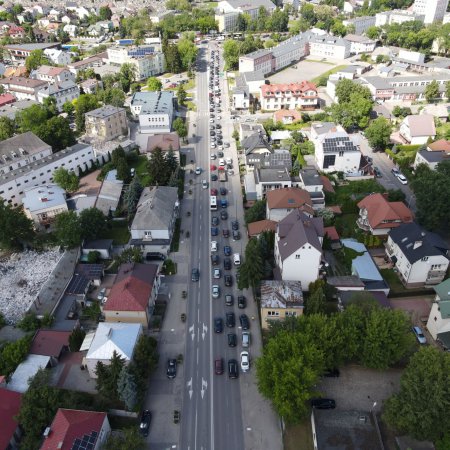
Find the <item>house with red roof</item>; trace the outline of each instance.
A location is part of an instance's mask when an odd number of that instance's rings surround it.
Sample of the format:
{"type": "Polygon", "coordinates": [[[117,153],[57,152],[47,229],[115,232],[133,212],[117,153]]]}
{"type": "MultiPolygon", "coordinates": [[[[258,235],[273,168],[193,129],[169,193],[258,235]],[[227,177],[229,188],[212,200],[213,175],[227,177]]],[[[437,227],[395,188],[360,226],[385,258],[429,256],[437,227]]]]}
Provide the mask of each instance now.
{"type": "Polygon", "coordinates": [[[0,107],[2,107],[5,105],[13,103],[17,100],[16,99],[13,95],[9,93],[5,93],[0,95],[0,107]]]}
{"type": "Polygon", "coordinates": [[[59,408],[52,423],[44,432],[44,440],[39,450],[61,450],[84,449],[99,450],[109,434],[111,429],[106,412],[89,411],[66,409],[59,408]]]}
{"type": "Polygon", "coordinates": [[[31,354],[51,357],[51,362],[52,366],[56,364],[59,359],[65,352],[69,351],[69,338],[71,334],[71,331],[48,330],[40,329],[35,333],[29,353],[31,354]]]}
{"type": "Polygon", "coordinates": [[[275,111],[281,109],[290,109],[313,110],[318,107],[318,102],[319,100],[317,88],[315,84],[308,81],[302,81],[298,83],[280,84],[265,84],[260,87],[261,110],[275,111]]]}
{"type": "Polygon", "coordinates": [[[294,210],[300,210],[310,217],[314,217],[314,211],[310,194],[306,190],[294,187],[288,187],[288,188],[269,190],[266,194],[266,215],[267,219],[276,221],[278,222],[283,219],[294,210]]]}
{"type": "Polygon", "coordinates": [[[414,218],[413,212],[402,202],[392,202],[388,201],[387,194],[374,193],[367,196],[360,201],[357,205],[359,208],[359,216],[356,223],[361,230],[368,231],[374,235],[387,235],[393,229],[404,223],[411,223],[414,218]]]}
{"type": "Polygon", "coordinates": [[[22,434],[16,418],[20,410],[22,395],[23,394],[0,387],[0,449],[15,450],[19,448],[19,443],[21,435],[22,434]]]}
{"type": "Polygon", "coordinates": [[[273,116],[274,123],[281,122],[284,124],[291,124],[297,121],[301,120],[301,113],[298,111],[294,109],[281,109],[277,111],[276,111],[273,116]]]}
{"type": "Polygon", "coordinates": [[[116,280],[103,307],[106,322],[116,322],[139,323],[144,327],[148,327],[151,313],[151,309],[154,304],[160,285],[159,269],[158,265],[152,264],[126,263],[120,266],[116,280]]]}

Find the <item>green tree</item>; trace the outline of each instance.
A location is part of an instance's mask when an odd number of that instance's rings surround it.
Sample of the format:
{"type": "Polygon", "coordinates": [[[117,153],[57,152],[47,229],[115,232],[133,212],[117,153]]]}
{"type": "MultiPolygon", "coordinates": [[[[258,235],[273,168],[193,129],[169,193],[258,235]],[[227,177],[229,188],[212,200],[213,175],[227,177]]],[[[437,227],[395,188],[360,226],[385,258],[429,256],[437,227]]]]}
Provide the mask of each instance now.
{"type": "Polygon", "coordinates": [[[78,327],[74,329],[69,337],[69,348],[71,352],[78,352],[83,342],[86,335],[86,332],[80,327],[78,327]]]}
{"type": "Polygon", "coordinates": [[[54,152],[64,149],[75,144],[76,140],[72,130],[71,130],[69,122],[66,118],[60,116],[56,116],[49,119],[34,130],[35,134],[45,142],[52,147],[54,152]]]}
{"type": "Polygon", "coordinates": [[[252,287],[254,290],[258,287],[264,275],[264,262],[262,256],[261,248],[259,240],[255,239],[251,239],[246,246],[245,255],[245,259],[239,268],[239,275],[238,288],[241,289],[252,287]]]}
{"type": "Polygon", "coordinates": [[[169,149],[169,150],[165,156],[166,161],[168,169],[171,173],[175,172],[179,165],[179,162],[171,145],[169,149]]]}
{"type": "Polygon", "coordinates": [[[121,159],[126,159],[126,154],[122,146],[119,145],[119,146],[115,148],[112,152],[111,157],[111,161],[114,167],[115,169],[121,159]]]}
{"type": "Polygon", "coordinates": [[[252,207],[245,211],[244,216],[245,222],[246,224],[254,222],[265,219],[266,217],[266,204],[265,200],[259,200],[254,203],[252,207]]]}
{"type": "MultiPolygon", "coordinates": [[[[182,84],[180,84],[177,90],[177,96],[178,104],[181,106],[185,106],[186,99],[187,95],[187,93],[184,88],[182,84]]],[[[176,118],[175,120],[177,120],[176,118]]]]}
{"type": "Polygon", "coordinates": [[[142,185],[138,176],[135,176],[130,183],[125,193],[124,199],[126,203],[127,207],[128,215],[129,217],[133,215],[135,211],[141,195],[143,189],[142,185]]]}
{"type": "Polygon", "coordinates": [[[75,107],[72,102],[68,101],[66,101],[63,105],[63,112],[65,112],[69,117],[73,117],[73,116],[75,112],[75,107]]]}
{"type": "Polygon", "coordinates": [[[9,342],[3,345],[0,350],[0,373],[9,376],[25,358],[28,354],[31,344],[32,336],[26,336],[14,342],[9,342]]]}
{"type": "Polygon", "coordinates": [[[182,70],[182,62],[181,57],[179,53],[178,48],[175,44],[169,44],[163,47],[165,59],[166,69],[172,73],[180,73],[182,70]]]}
{"type": "Polygon", "coordinates": [[[121,371],[119,376],[117,389],[120,400],[123,401],[128,411],[132,411],[136,405],[138,400],[137,394],[137,388],[135,380],[133,374],[124,366],[121,371]]]}
{"type": "Polygon", "coordinates": [[[14,208],[4,201],[0,201],[0,247],[4,249],[15,249],[20,248],[27,242],[33,239],[35,234],[32,221],[25,215],[22,209],[14,208]]]}
{"type": "Polygon", "coordinates": [[[43,103],[44,108],[48,111],[48,117],[56,116],[59,112],[58,113],[56,98],[52,96],[53,97],[48,97],[44,98],[43,103]]]}
{"type": "Polygon", "coordinates": [[[317,22],[317,18],[314,10],[314,6],[312,4],[308,3],[303,3],[300,9],[300,13],[302,18],[311,26],[312,26],[317,22]]]}
{"type": "Polygon", "coordinates": [[[373,101],[366,98],[358,92],[350,93],[350,97],[349,101],[342,103],[341,102],[332,104],[329,111],[333,120],[334,121],[340,124],[347,129],[354,127],[364,128],[368,125],[370,117],[370,112],[372,109],[373,101]]]}
{"type": "Polygon", "coordinates": [[[120,255],[116,257],[118,264],[130,263],[134,262],[135,263],[142,263],[143,261],[143,255],[142,250],[141,250],[137,247],[130,247],[122,251],[120,255]]]}
{"type": "Polygon", "coordinates": [[[347,27],[339,20],[335,20],[332,26],[331,25],[331,31],[333,35],[343,37],[347,34],[347,27]]]}
{"type": "Polygon", "coordinates": [[[148,163],[148,171],[152,184],[167,185],[170,177],[170,173],[167,169],[167,162],[165,158],[164,154],[161,148],[156,147],[151,154],[151,157],[148,163]]]}
{"type": "Polygon", "coordinates": [[[181,117],[177,117],[173,122],[172,126],[173,128],[177,133],[179,137],[183,140],[185,139],[188,133],[187,127],[186,127],[185,123],[181,117]]]}
{"type": "Polygon", "coordinates": [[[123,91],[127,94],[130,90],[131,84],[136,81],[136,69],[134,65],[130,63],[124,63],[126,64],[122,64],[119,74],[119,82],[123,91]]]}
{"type": "Polygon", "coordinates": [[[112,12],[109,6],[101,6],[99,10],[99,16],[100,20],[105,21],[110,20],[112,16],[112,12]]]}
{"type": "Polygon", "coordinates": [[[126,158],[122,158],[118,160],[117,167],[116,166],[117,172],[117,178],[124,181],[124,183],[127,183],[130,177],[130,169],[127,161],[126,158]]]}
{"type": "Polygon", "coordinates": [[[433,80],[432,82],[425,87],[424,95],[428,103],[431,103],[438,100],[440,97],[439,85],[437,81],[433,80]]]}
{"type": "Polygon", "coordinates": [[[157,341],[152,337],[141,335],[136,345],[133,357],[133,361],[131,362],[129,367],[135,378],[138,388],[142,392],[147,388],[148,378],[150,375],[156,368],[158,360],[157,341]]]}
{"type": "Polygon", "coordinates": [[[231,39],[226,39],[223,44],[223,54],[225,62],[225,66],[226,70],[230,70],[235,69],[238,67],[240,51],[239,48],[239,44],[237,40],[231,39]]]}
{"type": "Polygon", "coordinates": [[[34,50],[30,52],[30,54],[26,59],[25,61],[25,65],[26,69],[29,74],[34,70],[35,70],[40,66],[49,63],[47,59],[44,55],[43,50],[39,49],[38,50],[34,50]]]}
{"type": "Polygon", "coordinates": [[[35,132],[42,124],[46,122],[49,117],[48,110],[45,109],[43,105],[35,104],[18,112],[16,115],[16,122],[20,132],[23,133],[30,131],[35,132]]]}
{"type": "Polygon", "coordinates": [[[349,103],[351,100],[353,94],[358,93],[364,98],[368,100],[372,100],[372,96],[370,90],[366,87],[360,85],[351,80],[347,79],[341,79],[336,85],[336,96],[338,100],[338,103],[349,103]]]}
{"type": "Polygon", "coordinates": [[[434,441],[439,439],[450,432],[450,425],[448,419],[448,411],[450,407],[450,354],[441,351],[431,345],[430,347],[423,347],[416,353],[411,358],[408,366],[402,375],[401,380],[400,391],[387,400],[385,406],[384,418],[388,424],[401,432],[412,436],[420,440],[429,440],[434,441]],[[443,426],[435,426],[439,423],[443,426]]]}
{"type": "Polygon", "coordinates": [[[100,394],[107,398],[114,399],[118,399],[118,383],[121,372],[125,364],[125,360],[115,351],[114,351],[108,366],[98,361],[96,368],[96,373],[97,377],[96,383],[96,387],[100,394]]]}
{"type": "Polygon", "coordinates": [[[15,132],[16,126],[15,121],[6,116],[2,116],[1,118],[0,116],[0,141],[13,137],[15,132]]]}
{"type": "Polygon", "coordinates": [[[111,432],[101,450],[144,450],[147,448],[146,443],[143,436],[139,434],[138,430],[135,428],[128,428],[123,430],[121,434],[112,434],[111,432]]]}
{"type": "Polygon", "coordinates": [[[79,219],[77,215],[74,211],[68,211],[59,214],[56,216],[55,227],[55,233],[58,241],[60,245],[67,248],[71,248],[79,246],[81,242],[82,238],[82,232],[79,219]]]}
{"type": "Polygon", "coordinates": [[[448,101],[450,101],[450,81],[446,81],[445,86],[445,95],[448,101]]]}
{"type": "Polygon", "coordinates": [[[368,38],[371,39],[378,39],[381,31],[379,27],[373,26],[372,26],[368,28],[365,33],[368,38]]]}
{"type": "Polygon", "coordinates": [[[197,57],[198,51],[198,47],[194,44],[193,40],[185,38],[179,39],[177,46],[179,56],[180,55],[182,66],[184,70],[188,70],[195,62],[197,57]]]}
{"type": "Polygon", "coordinates": [[[85,130],[85,113],[97,109],[100,105],[97,98],[95,94],[83,94],[76,100],[75,107],[75,119],[77,131],[81,132],[85,130]]]}
{"type": "Polygon", "coordinates": [[[33,312],[29,312],[24,315],[22,319],[18,322],[17,327],[24,331],[29,332],[33,332],[39,329],[40,327],[40,322],[35,313],[33,312]]]}
{"type": "Polygon", "coordinates": [[[160,91],[162,88],[162,83],[158,78],[154,77],[150,77],[147,81],[147,86],[149,91],[160,91]]]}
{"type": "Polygon", "coordinates": [[[390,122],[383,117],[379,117],[373,121],[372,121],[365,131],[365,134],[371,147],[376,150],[385,150],[390,141],[390,137],[392,130],[392,126],[390,122]]]}
{"type": "Polygon", "coordinates": [[[126,96],[123,90],[117,87],[112,87],[105,90],[100,90],[97,94],[98,97],[101,98],[104,104],[111,105],[117,107],[123,107],[125,100],[126,96]]]}
{"type": "Polygon", "coordinates": [[[309,292],[309,296],[306,301],[306,314],[312,314],[322,313],[324,312],[326,297],[325,299],[325,294],[323,289],[320,285],[318,288],[314,290],[309,292]]]}
{"type": "Polygon", "coordinates": [[[69,171],[62,166],[54,171],[53,176],[53,181],[60,187],[68,192],[74,192],[78,190],[79,186],[79,179],[77,175],[73,171],[69,171]]]}
{"type": "Polygon", "coordinates": [[[79,220],[82,232],[82,236],[84,239],[91,240],[96,239],[100,237],[106,232],[107,228],[107,217],[98,208],[93,207],[82,210],[79,216],[79,220]]]}

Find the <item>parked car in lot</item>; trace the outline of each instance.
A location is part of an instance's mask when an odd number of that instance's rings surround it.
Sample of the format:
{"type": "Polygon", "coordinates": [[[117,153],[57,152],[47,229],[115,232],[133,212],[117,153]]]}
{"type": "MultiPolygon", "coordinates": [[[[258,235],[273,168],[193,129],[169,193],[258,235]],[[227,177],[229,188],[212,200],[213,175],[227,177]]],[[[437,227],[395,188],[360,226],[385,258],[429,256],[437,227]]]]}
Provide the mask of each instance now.
{"type": "Polygon", "coordinates": [[[226,220],[228,219],[228,215],[227,211],[223,210],[220,212],[220,216],[221,220],[226,220]]]}
{"type": "Polygon", "coordinates": [[[217,227],[211,227],[211,236],[218,236],[218,233],[219,231],[217,227]]]}
{"type": "Polygon", "coordinates": [[[239,228],[239,222],[237,220],[233,220],[235,221],[232,221],[232,230],[238,230],[239,228]]]}
{"type": "Polygon", "coordinates": [[[224,258],[224,269],[227,270],[231,270],[232,265],[231,263],[231,259],[229,258],[224,258]]]}
{"type": "Polygon", "coordinates": [[[241,236],[239,231],[235,230],[233,230],[232,235],[234,241],[240,240],[240,238],[241,236]]]}
{"type": "Polygon", "coordinates": [[[233,312],[230,312],[226,313],[226,323],[227,327],[231,328],[235,327],[235,315],[233,312]]]}
{"type": "Polygon", "coordinates": [[[382,174],[380,170],[376,167],[373,168],[374,173],[377,178],[381,178],[382,176],[382,174]]]}
{"type": "Polygon", "coordinates": [[[211,262],[213,266],[215,266],[219,264],[220,260],[219,256],[215,254],[213,255],[211,255],[211,262]]]}
{"type": "Polygon", "coordinates": [[[230,275],[226,275],[224,276],[225,286],[230,287],[232,286],[232,276],[230,275]]]}
{"type": "Polygon", "coordinates": [[[231,247],[229,246],[224,246],[224,250],[223,248],[224,254],[226,256],[230,256],[231,254],[231,247]]]}
{"type": "Polygon", "coordinates": [[[427,340],[420,327],[415,326],[411,328],[419,344],[423,345],[427,343],[427,340]]]}
{"type": "Polygon", "coordinates": [[[245,296],[238,296],[238,308],[240,309],[244,309],[246,306],[246,300],[245,296]]]}
{"type": "Polygon", "coordinates": [[[177,363],[176,359],[168,359],[166,373],[168,378],[171,379],[175,378],[177,373],[177,363]]]}
{"type": "Polygon", "coordinates": [[[250,332],[243,332],[242,335],[242,347],[244,348],[248,348],[250,345],[250,332]]]}
{"type": "Polygon", "coordinates": [[[221,277],[221,270],[217,268],[216,267],[213,271],[213,278],[216,279],[220,279],[221,277]]]}
{"type": "Polygon", "coordinates": [[[211,219],[211,225],[214,226],[218,226],[219,224],[219,218],[216,216],[212,216],[211,219]]]}
{"type": "Polygon", "coordinates": [[[145,437],[148,436],[151,422],[152,416],[151,412],[149,410],[145,410],[142,412],[141,419],[139,429],[140,434],[145,437]]]}
{"type": "Polygon", "coordinates": [[[106,292],[106,288],[102,288],[99,293],[97,297],[97,300],[102,301],[104,299],[106,292]]]}
{"type": "Polygon", "coordinates": [[[246,314],[242,314],[241,316],[240,314],[240,323],[243,331],[244,330],[249,330],[250,326],[249,320],[247,315],[246,314]]]}
{"type": "Polygon", "coordinates": [[[211,252],[216,252],[218,250],[218,246],[217,241],[211,241],[211,252]]]}
{"type": "Polygon", "coordinates": [[[391,171],[395,176],[398,176],[400,173],[400,171],[396,168],[392,168],[391,171]]]}
{"type": "Polygon", "coordinates": [[[333,409],[337,406],[335,400],[326,398],[314,398],[312,399],[311,400],[311,405],[313,408],[320,409],[333,409]]]}
{"type": "Polygon", "coordinates": [[[225,297],[225,304],[228,306],[233,306],[234,302],[234,300],[233,295],[229,294],[226,294],[225,297]]]}
{"type": "Polygon", "coordinates": [[[223,237],[225,238],[229,238],[229,236],[230,234],[228,229],[224,229],[223,232],[223,237]]]}
{"type": "Polygon", "coordinates": [[[409,183],[408,182],[406,178],[403,174],[399,174],[398,173],[397,178],[400,182],[400,183],[405,185],[409,183]]]}

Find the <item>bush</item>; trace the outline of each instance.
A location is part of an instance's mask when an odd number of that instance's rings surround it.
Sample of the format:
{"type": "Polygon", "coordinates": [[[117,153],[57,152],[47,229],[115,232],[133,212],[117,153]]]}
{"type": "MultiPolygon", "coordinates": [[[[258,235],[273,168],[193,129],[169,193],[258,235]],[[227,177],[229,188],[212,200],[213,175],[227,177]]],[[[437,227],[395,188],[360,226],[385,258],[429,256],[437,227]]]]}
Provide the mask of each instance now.
{"type": "Polygon", "coordinates": [[[24,331],[29,332],[33,332],[40,328],[40,322],[35,313],[31,312],[27,313],[17,325],[17,327],[24,331]]]}

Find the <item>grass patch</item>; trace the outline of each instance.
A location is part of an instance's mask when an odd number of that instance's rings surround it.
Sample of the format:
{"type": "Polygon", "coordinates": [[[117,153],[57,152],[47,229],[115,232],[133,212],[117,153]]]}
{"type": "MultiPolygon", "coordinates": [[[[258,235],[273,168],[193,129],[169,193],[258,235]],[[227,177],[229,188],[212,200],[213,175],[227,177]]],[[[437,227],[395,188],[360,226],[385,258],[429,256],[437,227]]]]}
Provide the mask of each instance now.
{"type": "Polygon", "coordinates": [[[358,214],[354,213],[350,213],[348,214],[344,214],[335,218],[335,226],[341,238],[355,237],[355,232],[357,227],[356,223],[357,217],[358,219],[358,214]]]}
{"type": "Polygon", "coordinates": [[[296,131],[304,128],[309,126],[311,124],[307,122],[297,121],[297,122],[290,124],[285,124],[284,127],[285,130],[294,131],[296,131]]]}
{"type": "Polygon", "coordinates": [[[323,64],[334,65],[334,63],[326,61],[321,60],[307,59],[304,61],[308,62],[312,62],[319,63],[323,64]]]}
{"type": "Polygon", "coordinates": [[[197,109],[196,104],[192,101],[186,101],[186,108],[187,106],[188,110],[193,111],[197,111],[197,109]]]}
{"type": "Polygon", "coordinates": [[[173,275],[177,273],[177,264],[175,263],[170,259],[166,259],[163,265],[163,270],[164,274],[169,275],[173,275]]]}
{"type": "Polygon", "coordinates": [[[396,293],[403,292],[407,292],[407,290],[403,285],[400,280],[399,276],[395,273],[393,269],[389,269],[385,268],[386,269],[380,269],[380,272],[385,281],[387,282],[392,292],[396,293]]]}
{"type": "Polygon", "coordinates": [[[395,154],[394,151],[389,149],[386,150],[386,154],[388,154],[398,166],[402,168],[403,170],[410,167],[413,163],[415,159],[417,151],[423,146],[420,145],[399,145],[397,146],[393,146],[397,148],[395,154]]]}
{"type": "Polygon", "coordinates": [[[180,234],[181,220],[179,217],[176,221],[175,226],[174,233],[172,239],[170,251],[173,252],[177,252],[179,249],[180,234]]]}
{"type": "Polygon", "coordinates": [[[128,225],[126,221],[112,221],[111,226],[104,235],[104,239],[113,239],[113,243],[116,245],[122,245],[127,244],[130,238],[130,234],[128,229],[128,225]]]}
{"type": "Polygon", "coordinates": [[[136,173],[139,177],[142,185],[145,186],[149,186],[151,181],[150,178],[147,165],[148,165],[148,160],[146,156],[144,155],[139,155],[134,161],[130,163],[130,169],[131,167],[135,168],[136,173]]]}
{"type": "Polygon", "coordinates": [[[184,89],[187,91],[195,88],[195,78],[190,78],[187,82],[183,84],[184,89]]]}
{"type": "Polygon", "coordinates": [[[328,78],[331,74],[335,73],[344,68],[348,66],[348,64],[344,64],[346,65],[342,65],[336,66],[336,67],[325,72],[311,80],[310,81],[317,84],[320,80],[320,79],[324,77],[328,78]]]}
{"type": "Polygon", "coordinates": [[[284,450],[314,450],[313,442],[311,424],[310,420],[306,420],[300,424],[287,426],[283,438],[284,446],[284,450]]]}
{"type": "Polygon", "coordinates": [[[115,429],[137,428],[139,423],[139,422],[138,418],[127,417],[123,417],[109,414],[108,417],[110,424],[112,429],[117,430],[115,429]]]}
{"type": "Polygon", "coordinates": [[[437,130],[437,134],[436,139],[438,139],[438,137],[446,139],[448,139],[449,136],[450,138],[450,122],[445,122],[447,123],[443,123],[437,127],[436,132],[437,130]]]}

